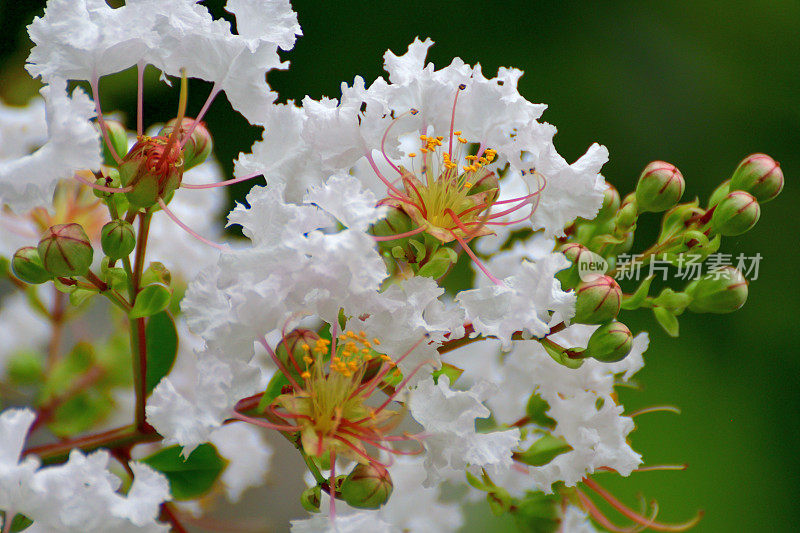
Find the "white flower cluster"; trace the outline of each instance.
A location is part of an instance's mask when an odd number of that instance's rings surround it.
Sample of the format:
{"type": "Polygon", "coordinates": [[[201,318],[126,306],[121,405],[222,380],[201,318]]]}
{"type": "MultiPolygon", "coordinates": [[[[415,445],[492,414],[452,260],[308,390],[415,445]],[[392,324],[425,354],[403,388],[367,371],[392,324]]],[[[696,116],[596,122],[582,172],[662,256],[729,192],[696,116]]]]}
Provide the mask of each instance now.
{"type": "MultiPolygon", "coordinates": [[[[293,328],[330,326],[334,335],[348,331],[395,362],[402,378],[389,398],[405,406],[419,435],[421,457],[396,459],[389,467],[395,490],[388,504],[373,512],[340,505],[334,523],[325,498],[320,516],[292,523],[292,531],[455,531],[464,522],[457,505],[439,500],[439,485],[446,480],[463,484],[465,470],[482,471],[523,489],[548,492],[558,480],[570,486],[604,466],[627,476],[642,461],[625,440],[634,426],[612,394],[615,378],[627,379],[641,367],[648,336],[638,336],[632,353],[621,363],[609,364],[588,360],[577,370],[557,364],[537,341],[562,323],[566,329],[548,337],[569,347],[584,347],[595,327],[568,324],[575,313],[575,294],[564,290],[555,275],[570,264],[562,254],[553,252],[555,240],[576,217],[591,219],[601,206],[606,183],[599,173],[609,154],[597,143],[571,165],[553,147],[554,126],[538,121],[547,106],[526,101],[516,89],[521,70],[501,68],[494,78],[458,59],[438,70],[425,59],[432,40],[415,40],[404,55],[384,54],[387,78],[343,84],[341,97],[278,104],[264,77],[267,70],[285,68],[276,50],[290,50],[301,28],[287,0],[229,0],[226,9],[236,17],[238,34],[194,0],[131,0],[114,9],[103,0],[49,0],[45,14],[28,27],[34,44],[27,69],[48,84],[28,112],[0,109],[0,202],[10,210],[0,211],[2,255],[9,255],[36,232],[27,210],[51,204],[58,181],[101,166],[101,136],[91,121],[100,105],[78,89],[69,97],[65,80],[88,80],[96,91],[98,78],[135,66],[152,65],[169,76],[185,75],[211,81],[252,124],[264,126],[263,138],[236,161],[237,177],[263,173],[269,186],[256,188],[228,216],[229,225],[239,225],[249,242],[220,255],[184,240],[165,219],[154,218],[148,255],[190,282],[182,307],[190,332],[181,330],[181,351],[173,371],[156,386],[146,404],[147,420],[169,444],[180,444],[186,457],[201,443],[212,442],[230,462],[222,477],[230,501],[262,481],[272,452],[253,426],[230,422],[238,401],[262,392],[281,366],[265,359],[293,328]],[[472,257],[477,277],[475,285],[450,296],[435,279],[389,268],[394,251],[378,245],[374,229],[399,203],[404,201],[423,213],[425,233],[472,257]],[[513,454],[526,445],[525,432],[516,427],[533,392],[547,402],[555,435],[572,448],[541,467],[514,468],[513,454]],[[435,180],[453,167],[479,179],[500,175],[493,209],[480,221],[461,220],[447,194],[463,201],[464,192],[436,192],[435,180]],[[537,237],[504,248],[511,231],[522,228],[539,229],[537,237]],[[446,363],[463,371],[462,381],[436,372],[446,363]],[[491,336],[450,352],[447,343],[491,336]],[[477,430],[476,419],[491,418],[492,431],[477,430]],[[486,232],[478,236],[463,224],[485,224],[486,232]]],[[[0,509],[28,516],[41,531],[167,531],[157,520],[161,503],[171,500],[167,479],[143,463],[131,462],[132,485],[123,497],[119,478],[108,471],[109,451],[73,452],[65,464],[41,468],[35,456],[20,457],[34,412],[8,409],[0,417],[0,509]]],[[[213,221],[223,197],[210,191],[179,191],[169,208],[203,235],[222,236],[213,221]]],[[[28,320],[21,328],[0,326],[0,373],[8,346],[21,346],[14,334],[30,340],[47,325],[28,320]]],[[[218,181],[220,172],[212,161],[192,171],[194,184],[218,181]]],[[[569,509],[563,525],[571,530],[592,530],[579,509],[569,509]]],[[[22,301],[4,300],[0,316],[26,317],[15,310],[22,301]]]]}

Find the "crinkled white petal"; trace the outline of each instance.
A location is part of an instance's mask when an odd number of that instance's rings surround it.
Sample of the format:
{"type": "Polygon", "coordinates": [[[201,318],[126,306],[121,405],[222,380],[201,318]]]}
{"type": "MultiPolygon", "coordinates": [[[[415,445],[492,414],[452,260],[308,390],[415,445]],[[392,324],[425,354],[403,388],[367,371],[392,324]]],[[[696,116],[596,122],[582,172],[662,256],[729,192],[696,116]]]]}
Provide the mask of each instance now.
{"type": "Polygon", "coordinates": [[[336,218],[346,227],[362,230],[368,229],[370,225],[386,215],[388,210],[385,206],[375,207],[379,199],[370,191],[364,189],[362,184],[357,178],[347,175],[334,175],[322,185],[312,187],[304,198],[304,202],[316,205],[336,218]]]}
{"type": "Polygon", "coordinates": [[[503,471],[511,466],[512,449],[519,443],[520,433],[518,428],[490,433],[477,433],[475,429],[475,418],[487,418],[491,413],[482,403],[489,391],[488,383],[478,383],[468,391],[454,391],[450,389],[448,376],[441,375],[436,385],[432,379],[422,381],[412,393],[409,403],[410,414],[423,426],[426,437],[423,442],[427,452],[424,464],[429,472],[424,486],[428,486],[440,480],[451,470],[464,470],[468,465],[486,468],[492,471],[503,471]]]}
{"type": "Polygon", "coordinates": [[[335,520],[325,515],[316,515],[310,518],[299,520],[292,520],[290,529],[291,533],[362,533],[366,531],[377,533],[397,533],[396,529],[378,517],[376,512],[370,511],[360,511],[342,516],[337,516],[335,520]]]}
{"type": "Polygon", "coordinates": [[[236,16],[237,30],[238,34],[245,39],[270,42],[276,44],[284,51],[292,50],[297,36],[302,35],[302,31],[297,20],[297,14],[293,11],[289,0],[228,0],[225,9],[236,16]]]}
{"type": "Polygon", "coordinates": [[[598,531],[592,524],[586,512],[579,508],[573,505],[567,506],[567,508],[562,519],[561,526],[561,531],[564,533],[595,533],[598,531]]]}
{"type": "Polygon", "coordinates": [[[494,336],[501,340],[505,348],[509,348],[513,332],[519,331],[539,337],[549,332],[550,327],[562,321],[569,320],[574,314],[575,295],[561,290],[560,282],[554,277],[557,272],[568,267],[569,263],[563,255],[553,253],[535,262],[524,261],[520,264],[518,274],[504,279],[502,285],[493,285],[460,292],[456,298],[462,305],[475,330],[487,336],[494,336]]]}
{"type": "Polygon", "coordinates": [[[44,101],[40,98],[34,98],[26,107],[9,106],[0,101],[0,161],[17,158],[29,154],[47,141],[47,127],[44,101]]]}
{"type": "Polygon", "coordinates": [[[263,437],[263,432],[260,428],[244,423],[231,423],[223,426],[214,431],[210,437],[210,442],[214,444],[221,456],[227,459],[228,463],[221,477],[229,501],[236,503],[247,488],[261,486],[269,469],[273,451],[271,447],[263,437]]]}
{"type": "Polygon", "coordinates": [[[99,135],[89,119],[94,116],[94,104],[82,90],[76,88],[71,97],[66,94],[66,81],[54,80],[51,85],[42,88],[41,93],[45,100],[48,134],[47,142],[31,154],[10,160],[0,161],[0,198],[5,204],[18,213],[26,211],[33,207],[50,205],[57,182],[61,179],[72,178],[75,171],[82,169],[95,169],[101,164],[99,135]]]}

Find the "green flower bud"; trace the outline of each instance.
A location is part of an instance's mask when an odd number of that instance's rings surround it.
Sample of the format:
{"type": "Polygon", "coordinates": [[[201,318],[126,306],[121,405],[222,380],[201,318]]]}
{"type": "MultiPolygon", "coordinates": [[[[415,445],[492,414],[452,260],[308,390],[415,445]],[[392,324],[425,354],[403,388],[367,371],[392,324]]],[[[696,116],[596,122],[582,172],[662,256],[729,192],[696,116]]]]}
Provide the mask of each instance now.
{"type": "Polygon", "coordinates": [[[592,335],[589,340],[585,354],[599,361],[608,363],[620,361],[626,357],[630,352],[633,344],[633,336],[627,326],[621,322],[613,321],[599,327],[592,335]]]}
{"type": "MultiPolygon", "coordinates": [[[[105,120],[108,131],[108,136],[111,143],[115,150],[115,152],[119,158],[123,158],[128,151],[128,138],[127,131],[123,124],[116,121],[111,121],[105,120]]],[[[117,163],[108,146],[103,138],[102,147],[104,164],[108,166],[116,166],[117,163]]]]}
{"type": "Polygon", "coordinates": [[[742,234],[750,230],[757,222],[760,216],[760,207],[754,196],[747,192],[739,190],[735,190],[729,194],[717,204],[711,219],[712,226],[715,232],[725,236],[734,236],[742,234]]]}
{"type": "Polygon", "coordinates": [[[637,220],[638,216],[638,209],[635,201],[631,201],[623,204],[623,205],[617,213],[615,219],[615,225],[621,232],[628,232],[633,227],[637,220]]]}
{"type": "Polygon", "coordinates": [[[684,292],[693,298],[687,309],[697,313],[712,313],[721,314],[733,312],[743,306],[747,299],[748,293],[748,283],[741,272],[734,267],[726,266],[709,273],[706,277],[691,282],[686,288],[684,292]]]}
{"type": "Polygon", "coordinates": [[[125,187],[132,186],[133,190],[126,193],[126,197],[132,206],[139,208],[148,208],[156,204],[159,198],[165,198],[175,191],[180,185],[183,173],[183,158],[176,142],[172,144],[167,155],[166,151],[170,141],[165,137],[144,137],[138,141],[124,158],[119,167],[121,184],[125,187]]]}
{"type": "Polygon", "coordinates": [[[39,284],[47,282],[53,277],[44,267],[37,248],[33,247],[24,247],[16,251],[11,261],[12,270],[16,277],[25,282],[31,284],[39,284]]]}
{"type": "Polygon", "coordinates": [[[647,165],[640,176],[636,188],[636,198],[639,209],[643,212],[662,212],[676,205],[683,193],[685,185],[683,176],[674,165],[661,161],[654,161],[647,165]]]}
{"type": "Polygon", "coordinates": [[[393,490],[393,484],[388,471],[379,464],[358,464],[344,481],[341,487],[341,495],[345,502],[352,507],[364,509],[376,509],[387,502],[393,490]]]}
{"type": "MultiPolygon", "coordinates": [[[[102,177],[95,180],[95,184],[100,186],[114,188],[121,188],[121,183],[119,177],[119,172],[115,169],[110,169],[108,176],[102,177]]],[[[93,193],[97,198],[104,199],[111,197],[113,193],[96,189],[93,189],[93,193]]]]}
{"type": "Polygon", "coordinates": [[[581,283],[576,288],[577,299],[576,304],[576,313],[573,322],[587,324],[601,324],[616,317],[619,312],[621,305],[622,293],[621,289],[615,280],[609,276],[603,275],[581,283]]]}
{"type": "Polygon", "coordinates": [[[104,253],[110,258],[116,260],[127,256],[134,250],[136,243],[136,235],[133,226],[124,220],[118,219],[110,222],[104,225],[101,230],[101,243],[104,253]]]}
{"type": "Polygon", "coordinates": [[[767,154],[751,154],[741,162],[735,171],[731,179],[731,190],[742,190],[750,193],[761,203],[771,200],[778,196],[784,187],[784,176],[779,164],[767,154]]]}
{"type": "Polygon", "coordinates": [[[316,332],[306,329],[297,329],[288,333],[278,345],[275,350],[275,354],[294,378],[295,380],[302,381],[302,373],[308,370],[313,363],[308,362],[310,357],[313,361],[313,350],[320,337],[316,332]]]}
{"type": "Polygon", "coordinates": [[[76,223],[52,225],[45,233],[38,244],[38,251],[44,267],[49,273],[56,277],[68,277],[85,275],[91,265],[93,257],[93,251],[91,243],[82,226],[76,223]]]}
{"type": "Polygon", "coordinates": [[[726,180],[719,185],[712,193],[709,198],[708,207],[710,208],[716,205],[730,192],[731,186],[731,180],[726,180]]]}
{"type": "Polygon", "coordinates": [[[321,496],[321,488],[317,484],[316,486],[310,487],[303,491],[300,498],[301,504],[306,511],[313,513],[320,512],[321,496]]]}
{"type": "MultiPolygon", "coordinates": [[[[190,137],[186,142],[183,149],[184,165],[184,171],[204,163],[212,151],[213,143],[211,135],[203,122],[199,122],[194,129],[190,137]]],[[[169,121],[165,127],[159,132],[159,136],[168,137],[171,135],[177,122],[177,118],[169,121]]],[[[196,121],[187,117],[182,120],[180,135],[182,139],[196,121]]]]}
{"type": "Polygon", "coordinates": [[[600,222],[604,222],[610,220],[615,215],[621,204],[621,199],[618,191],[613,185],[609,184],[604,193],[603,203],[597,215],[594,220],[600,222]]]}

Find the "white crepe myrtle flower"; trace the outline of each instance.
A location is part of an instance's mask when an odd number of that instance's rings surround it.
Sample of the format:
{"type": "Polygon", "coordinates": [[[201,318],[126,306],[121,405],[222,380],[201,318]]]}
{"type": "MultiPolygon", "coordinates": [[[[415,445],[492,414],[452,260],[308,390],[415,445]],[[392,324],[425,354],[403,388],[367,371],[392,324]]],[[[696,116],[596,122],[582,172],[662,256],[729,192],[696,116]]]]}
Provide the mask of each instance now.
{"type": "Polygon", "coordinates": [[[470,391],[452,391],[448,376],[441,375],[435,385],[432,379],[421,381],[410,397],[409,406],[412,416],[423,426],[426,436],[423,442],[427,451],[425,464],[428,471],[425,487],[442,480],[450,471],[462,471],[468,466],[483,467],[490,471],[502,471],[510,467],[512,462],[512,449],[519,443],[520,433],[518,428],[488,433],[476,433],[475,419],[489,417],[491,413],[482,403],[488,394],[487,383],[476,384],[470,391]]]}
{"type": "Polygon", "coordinates": [[[573,505],[571,505],[566,508],[561,524],[561,530],[565,533],[595,533],[598,531],[589,519],[587,513],[573,505]]]}
{"type": "Polygon", "coordinates": [[[66,91],[66,82],[62,80],[53,80],[52,84],[41,89],[41,93],[45,101],[48,136],[46,142],[33,153],[10,159],[0,160],[0,201],[19,214],[33,207],[50,204],[58,180],[71,178],[76,171],[84,169],[97,169],[100,164],[100,139],[97,131],[89,120],[95,113],[91,100],[79,89],[75,89],[70,97],[66,91]]]}
{"type": "Polygon", "coordinates": [[[19,107],[7,105],[0,99],[0,161],[18,158],[31,153],[47,141],[47,128],[44,99],[40,98],[34,98],[25,106],[19,107]]]}
{"type": "Polygon", "coordinates": [[[227,21],[213,18],[206,8],[193,0],[133,0],[118,8],[112,8],[101,0],[48,0],[44,16],[35,18],[28,31],[35,45],[28,60],[28,71],[49,84],[58,79],[90,80],[96,93],[98,77],[121,71],[133,66],[150,64],[170,75],[178,75],[184,70],[188,76],[214,82],[213,95],[224,90],[234,108],[254,122],[278,96],[268,88],[264,75],[269,70],[285,67],[277,55],[278,47],[288,51],[301,31],[288,0],[271,0],[264,2],[241,0],[228,3],[227,10],[236,16],[239,33],[234,35],[227,21]]]}
{"type": "Polygon", "coordinates": [[[243,423],[231,423],[223,426],[216,430],[210,435],[209,440],[217,449],[221,456],[228,460],[228,464],[222,474],[221,480],[225,488],[226,497],[232,502],[238,502],[243,492],[249,488],[261,486],[269,469],[273,450],[264,438],[263,433],[257,427],[243,423]]]}
{"type": "Polygon", "coordinates": [[[368,531],[378,533],[395,533],[397,530],[393,528],[390,524],[375,516],[374,513],[363,511],[341,516],[333,520],[328,516],[322,515],[317,515],[310,518],[297,520],[292,520],[290,530],[293,533],[360,533],[364,531],[368,531]]]}
{"type": "Polygon", "coordinates": [[[26,435],[35,418],[35,413],[28,409],[9,409],[0,414],[0,507],[8,513],[20,513],[33,520],[38,531],[97,532],[107,531],[166,532],[168,528],[156,522],[160,504],[170,499],[169,486],[166,477],[142,463],[130,463],[133,474],[132,485],[125,496],[117,493],[122,481],[108,470],[110,455],[103,449],[86,455],[73,449],[67,462],[61,465],[40,468],[38,459],[30,456],[20,460],[26,435]]]}

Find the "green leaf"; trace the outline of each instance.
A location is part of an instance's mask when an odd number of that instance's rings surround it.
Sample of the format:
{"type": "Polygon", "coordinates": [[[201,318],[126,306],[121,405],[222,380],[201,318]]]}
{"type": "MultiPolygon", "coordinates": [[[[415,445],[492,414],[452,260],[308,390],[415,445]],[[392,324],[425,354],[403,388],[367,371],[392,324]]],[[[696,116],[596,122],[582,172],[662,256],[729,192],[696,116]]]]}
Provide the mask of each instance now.
{"type": "Polygon", "coordinates": [[[465,472],[468,483],[476,489],[482,491],[486,492],[491,491],[494,487],[488,484],[487,483],[468,471],[465,472]]]}
{"type": "Polygon", "coordinates": [[[450,248],[444,247],[438,249],[433,255],[430,260],[425,263],[419,270],[418,275],[435,279],[440,278],[446,274],[452,266],[458,259],[457,254],[450,248]]]}
{"type": "Polygon", "coordinates": [[[115,407],[113,398],[108,391],[100,391],[92,387],[68,399],[55,410],[53,420],[48,423],[48,427],[56,436],[67,437],[88,431],[110,414],[115,407]]]}
{"type": "Polygon", "coordinates": [[[679,324],[677,319],[671,311],[663,307],[655,306],[653,309],[653,313],[655,317],[664,330],[672,337],[677,337],[679,334],[679,324]]]}
{"type": "Polygon", "coordinates": [[[463,374],[464,370],[457,367],[448,363],[443,362],[441,368],[433,372],[432,375],[435,383],[438,384],[438,380],[440,376],[445,375],[449,378],[451,386],[457,381],[462,374],[463,374]]]}
{"type": "Polygon", "coordinates": [[[166,310],[154,315],[148,319],[146,327],[147,368],[146,383],[148,393],[152,391],[162,378],[168,374],[174,364],[178,348],[178,334],[173,319],[166,310]]]}
{"type": "Polygon", "coordinates": [[[555,533],[559,528],[561,522],[560,517],[559,508],[560,498],[556,495],[546,495],[540,492],[528,492],[525,497],[516,503],[515,509],[512,513],[521,531],[527,531],[533,533],[555,533]]]}
{"type": "Polygon", "coordinates": [[[46,402],[52,397],[66,391],[75,380],[79,374],[85,373],[95,362],[96,358],[93,347],[90,344],[83,342],[76,344],[70,353],[58,360],[46,377],[46,382],[41,392],[41,403],[46,402]]]}
{"type": "Polygon", "coordinates": [[[170,483],[171,494],[175,500],[187,500],[199,497],[206,493],[210,490],[221,474],[226,465],[226,461],[219,456],[214,446],[207,443],[199,446],[184,460],[181,455],[181,447],[176,445],[161,450],[147,457],[142,461],[165,475],[170,483]]]}
{"type": "Polygon", "coordinates": [[[655,276],[650,276],[644,280],[633,294],[629,296],[624,296],[622,301],[621,308],[628,310],[633,310],[642,306],[648,295],[650,286],[655,276]]]}
{"type": "Polygon", "coordinates": [[[141,318],[154,315],[164,310],[169,304],[171,296],[170,292],[165,286],[157,284],[152,284],[144,287],[137,296],[132,310],[129,315],[130,318],[141,318]]]}
{"type": "Polygon", "coordinates": [[[519,461],[532,466],[542,466],[547,464],[557,456],[572,450],[572,447],[561,438],[553,436],[549,434],[545,434],[528,449],[524,452],[515,454],[514,458],[519,461]]]}
{"type": "MultiPolygon", "coordinates": [[[[27,517],[21,514],[16,514],[12,518],[10,526],[9,533],[15,533],[20,532],[26,529],[33,524],[33,521],[27,517]]],[[[7,511],[0,511],[0,523],[5,527],[6,512],[7,511]]],[[[7,530],[3,526],[3,531],[7,530]]]]}
{"type": "Polygon", "coordinates": [[[412,239],[408,242],[414,250],[415,256],[415,261],[418,262],[424,259],[427,254],[426,246],[419,241],[412,239]]]}
{"type": "Polygon", "coordinates": [[[97,294],[97,291],[88,289],[78,288],[69,294],[70,304],[75,307],[78,307],[87,302],[91,298],[97,294]]]}
{"type": "Polygon", "coordinates": [[[144,285],[161,283],[167,286],[171,285],[171,274],[162,262],[152,262],[144,272],[142,276],[142,284],[144,285]]]}

